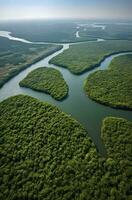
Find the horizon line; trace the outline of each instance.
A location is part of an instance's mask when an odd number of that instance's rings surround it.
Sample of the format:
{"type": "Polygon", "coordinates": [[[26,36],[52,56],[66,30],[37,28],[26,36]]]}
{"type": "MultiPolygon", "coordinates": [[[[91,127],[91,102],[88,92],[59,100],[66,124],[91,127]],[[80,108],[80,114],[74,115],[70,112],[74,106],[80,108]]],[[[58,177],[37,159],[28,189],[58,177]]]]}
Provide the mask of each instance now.
{"type": "Polygon", "coordinates": [[[119,18],[105,18],[107,17],[103,18],[90,17],[88,18],[84,17],[84,18],[77,17],[73,18],[69,17],[63,17],[65,18],[61,17],[63,18],[59,17],[53,18],[48,17],[50,18],[6,18],[0,19],[0,21],[23,21],[38,20],[46,20],[44,21],[49,20],[106,20],[104,21],[109,20],[120,20],[124,21],[122,20],[128,21],[132,21],[132,18],[123,18],[125,17],[119,18]]]}

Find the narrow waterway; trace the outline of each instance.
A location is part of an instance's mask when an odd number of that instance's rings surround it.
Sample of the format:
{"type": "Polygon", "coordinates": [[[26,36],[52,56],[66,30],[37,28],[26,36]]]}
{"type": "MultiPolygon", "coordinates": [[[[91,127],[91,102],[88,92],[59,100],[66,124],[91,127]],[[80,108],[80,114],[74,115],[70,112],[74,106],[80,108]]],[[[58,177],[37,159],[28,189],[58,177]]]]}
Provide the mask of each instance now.
{"type": "MultiPolygon", "coordinates": [[[[112,55],[107,58],[101,63],[99,67],[95,69],[85,73],[81,75],[75,75],[69,72],[67,69],[56,66],[52,64],[49,64],[49,60],[56,56],[57,55],[63,52],[64,50],[69,48],[69,44],[63,44],[63,49],[62,49],[55,53],[30,66],[30,67],[26,69],[6,83],[0,90],[0,101],[1,101],[11,96],[17,95],[20,94],[26,94],[41,100],[44,101],[48,102],[57,106],[63,111],[71,115],[76,119],[87,129],[88,133],[91,137],[95,143],[100,153],[104,153],[104,148],[101,141],[100,136],[100,130],[102,121],[105,117],[110,116],[123,117],[127,119],[132,120],[132,115],[130,111],[119,110],[108,107],[95,102],[88,98],[85,94],[83,88],[84,81],[89,74],[99,69],[106,69],[109,65],[112,59],[117,56],[121,55],[121,54],[112,55]],[[64,78],[69,86],[69,96],[64,100],[60,102],[55,100],[49,95],[39,92],[37,92],[27,88],[23,88],[19,87],[19,82],[30,72],[35,69],[39,67],[43,67],[45,66],[52,67],[57,69],[62,73],[64,78]]],[[[122,53],[122,54],[123,55],[127,53],[122,53]]]]}
{"type": "Polygon", "coordinates": [[[76,38],[80,38],[79,31],[77,31],[76,34],[76,38]]]}

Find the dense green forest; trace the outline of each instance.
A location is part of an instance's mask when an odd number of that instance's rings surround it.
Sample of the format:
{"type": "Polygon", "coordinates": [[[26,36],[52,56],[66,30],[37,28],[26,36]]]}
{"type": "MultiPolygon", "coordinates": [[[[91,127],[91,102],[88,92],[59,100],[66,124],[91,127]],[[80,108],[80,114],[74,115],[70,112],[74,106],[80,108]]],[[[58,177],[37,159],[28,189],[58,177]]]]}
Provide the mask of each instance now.
{"type": "Polygon", "coordinates": [[[108,40],[110,39],[113,40],[132,40],[132,27],[131,23],[125,23],[127,24],[119,23],[99,23],[96,25],[100,25],[104,26],[104,28],[100,27],[95,27],[97,28],[90,26],[86,25],[86,26],[81,27],[79,33],[80,37],[88,39],[101,38],[108,40]]]}
{"type": "Polygon", "coordinates": [[[101,131],[101,136],[104,144],[107,150],[107,155],[114,159],[118,161],[121,159],[125,161],[124,159],[126,158],[126,162],[120,162],[121,166],[119,166],[125,169],[123,170],[127,169],[123,167],[123,164],[127,164],[127,162],[130,162],[132,158],[131,159],[132,143],[132,134],[131,136],[132,130],[132,122],[122,118],[110,117],[108,117],[103,120],[103,123],[101,131]],[[114,147],[114,151],[113,149],[114,147]]]}
{"type": "Polygon", "coordinates": [[[45,67],[38,68],[35,70],[34,70],[27,75],[19,84],[20,86],[24,87],[28,87],[35,90],[48,93],[49,94],[54,98],[57,100],[61,100],[67,96],[68,94],[68,86],[64,79],[62,75],[57,69],[45,67]]]}
{"type": "Polygon", "coordinates": [[[18,21],[7,22],[9,21],[2,23],[1,21],[0,24],[0,29],[2,30],[9,31],[11,32],[13,36],[23,38],[31,41],[40,42],[44,41],[49,42],[65,43],[66,42],[74,42],[88,40],[93,40],[95,39],[86,37],[88,38],[83,37],[79,38],[76,37],[77,25],[75,22],[69,21],[63,20],[65,21],[59,20],[50,20],[45,21],[39,20],[29,20],[25,21],[21,21],[17,22],[18,21]]]}
{"type": "Polygon", "coordinates": [[[112,118],[105,119],[103,123],[101,135],[107,150],[107,156],[103,158],[97,154],[95,146],[82,126],[74,119],[59,110],[58,108],[47,103],[43,103],[31,97],[20,95],[19,96],[11,97],[0,104],[0,154],[1,159],[0,166],[0,200],[9,200],[7,199],[18,200],[31,199],[42,200],[46,199],[65,200],[77,199],[80,200],[107,200],[124,200],[131,199],[131,162],[132,130],[132,123],[124,119],[112,118]]]}
{"type": "Polygon", "coordinates": [[[8,80],[12,78],[12,77],[16,75],[21,71],[26,68],[30,65],[40,60],[45,57],[62,48],[62,46],[52,45],[48,44],[38,45],[32,44],[28,44],[16,41],[12,41],[5,38],[1,38],[0,36],[0,87],[8,80]]]}
{"type": "Polygon", "coordinates": [[[67,42],[73,42],[82,41],[95,40],[98,38],[108,39],[127,40],[132,40],[132,28],[131,23],[124,24],[120,23],[112,23],[104,21],[105,22],[101,21],[96,24],[95,21],[89,20],[91,21],[85,20],[79,20],[78,23],[74,20],[50,20],[45,21],[39,20],[29,20],[25,21],[14,21],[10,22],[8,21],[4,22],[4,23],[0,22],[0,29],[3,30],[12,32],[12,35],[18,37],[26,39],[32,41],[37,41],[58,42],[62,43],[67,42]],[[100,27],[94,27],[92,26],[93,24],[97,25],[101,25],[105,26],[105,30],[100,27]],[[76,31],[79,31],[79,38],[76,37],[76,31]]]}
{"type": "Polygon", "coordinates": [[[131,183],[132,175],[132,164],[131,166],[132,159],[131,155],[132,151],[132,122],[122,118],[108,117],[103,120],[103,122],[101,132],[101,137],[104,144],[107,150],[107,158],[104,164],[104,166],[106,171],[105,175],[102,178],[102,180],[106,180],[106,185],[104,185],[104,187],[108,187],[112,186],[110,194],[111,195],[105,198],[107,199],[118,199],[118,200],[122,199],[127,200],[131,199],[132,195],[132,181],[131,183]]]}
{"type": "Polygon", "coordinates": [[[131,109],[132,111],[132,72],[131,74],[132,66],[132,56],[131,54],[129,55],[124,55],[114,58],[111,63],[108,69],[109,70],[99,70],[89,75],[85,83],[84,87],[87,95],[94,100],[95,100],[103,104],[104,104],[117,108],[131,109]]]}
{"type": "Polygon", "coordinates": [[[117,41],[112,41],[96,42],[82,43],[74,45],[71,45],[69,49],[66,50],[62,53],[55,57],[50,60],[50,62],[59,66],[68,68],[72,73],[79,74],[98,66],[103,59],[107,56],[109,55],[117,52],[132,51],[132,41],[123,41],[121,40],[119,41],[115,40],[117,41]]]}

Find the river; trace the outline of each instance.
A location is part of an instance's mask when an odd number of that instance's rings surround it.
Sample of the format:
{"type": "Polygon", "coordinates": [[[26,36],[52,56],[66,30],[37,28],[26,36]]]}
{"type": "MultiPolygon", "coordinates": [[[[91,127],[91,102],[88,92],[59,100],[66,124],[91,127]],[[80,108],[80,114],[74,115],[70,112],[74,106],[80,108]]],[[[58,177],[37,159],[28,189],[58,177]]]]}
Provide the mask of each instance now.
{"type": "MultiPolygon", "coordinates": [[[[5,84],[0,90],[0,101],[1,101],[11,96],[17,95],[20,94],[26,94],[41,100],[44,101],[48,102],[55,105],[61,109],[63,111],[69,114],[79,121],[86,129],[96,145],[97,148],[102,155],[105,152],[104,147],[102,144],[100,136],[100,132],[102,120],[106,117],[111,116],[117,117],[121,117],[125,118],[129,120],[132,120],[132,116],[131,111],[127,111],[118,109],[114,109],[97,103],[86,96],[84,91],[83,89],[84,81],[90,73],[92,73],[97,70],[102,69],[102,70],[107,69],[112,59],[117,56],[126,54],[127,53],[122,53],[114,55],[112,55],[105,59],[97,68],[80,75],[75,75],[71,73],[65,68],[59,67],[52,64],[49,64],[50,59],[51,59],[56,56],[63,52],[66,49],[68,49],[70,44],[63,44],[63,49],[60,50],[32,65],[28,68],[21,72],[5,84]],[[45,67],[43,66],[52,67],[58,69],[63,75],[64,78],[69,86],[69,96],[65,99],[62,101],[57,101],[53,99],[50,95],[43,93],[35,91],[31,89],[19,87],[19,82],[30,72],[35,69],[39,67],[45,67]]],[[[103,42],[103,40],[98,40],[99,42],[103,42]]]]}

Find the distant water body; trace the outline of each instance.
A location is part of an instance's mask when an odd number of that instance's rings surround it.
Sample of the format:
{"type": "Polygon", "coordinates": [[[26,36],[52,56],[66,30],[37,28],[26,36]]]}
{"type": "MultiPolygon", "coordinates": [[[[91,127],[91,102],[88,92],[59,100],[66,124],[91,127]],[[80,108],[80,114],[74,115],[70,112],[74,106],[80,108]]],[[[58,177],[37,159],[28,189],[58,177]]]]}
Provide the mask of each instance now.
{"type": "Polygon", "coordinates": [[[32,44],[54,44],[59,45],[59,43],[45,42],[32,42],[28,40],[26,40],[22,38],[15,37],[11,35],[13,33],[6,31],[0,31],[0,37],[4,37],[9,39],[10,40],[18,41],[23,43],[32,44]]]}
{"type": "MultiPolygon", "coordinates": [[[[100,29],[105,30],[106,26],[105,25],[93,23],[94,24],[88,24],[82,23],[84,24],[77,24],[77,27],[76,27],[78,30],[75,35],[76,35],[76,38],[80,38],[81,37],[79,33],[79,30],[82,26],[84,28],[83,31],[87,31],[89,27],[98,28],[102,28],[100,29]]],[[[103,39],[97,39],[97,41],[103,41],[103,39]]]]}
{"type": "MultiPolygon", "coordinates": [[[[12,33],[8,31],[0,31],[0,36],[3,37],[8,38],[10,40],[18,41],[29,44],[45,44],[49,43],[47,44],[51,44],[53,43],[47,42],[32,42],[28,40],[21,38],[15,37],[11,35],[12,33]]],[[[84,24],[78,24],[76,28],[78,29],[75,34],[76,39],[77,38],[80,38],[79,31],[80,27],[84,27],[84,31],[86,31],[88,27],[98,28],[102,28],[103,31],[105,29],[105,25],[98,24],[94,23],[92,24],[88,24],[82,23],[84,24]]],[[[97,39],[98,41],[100,41],[98,40],[103,41],[103,39],[97,39]]],[[[57,44],[59,43],[55,43],[53,44],[57,44]]]]}
{"type": "MultiPolygon", "coordinates": [[[[101,141],[100,134],[101,124],[103,119],[108,116],[122,117],[127,119],[132,120],[131,111],[119,110],[111,108],[107,106],[102,105],[92,100],[86,96],[83,87],[84,82],[89,74],[99,69],[103,70],[107,69],[109,65],[113,58],[117,56],[126,54],[127,53],[112,55],[107,58],[101,63],[99,67],[78,76],[71,73],[65,68],[59,67],[49,63],[50,60],[61,53],[65,50],[68,49],[71,44],[63,44],[63,48],[60,50],[32,65],[28,68],[24,70],[17,75],[6,83],[4,85],[0,90],[0,101],[1,101],[11,96],[19,94],[26,94],[33,97],[37,98],[43,101],[46,101],[59,107],[63,111],[71,115],[81,123],[87,130],[97,147],[100,153],[104,154],[104,148],[101,141]],[[33,70],[43,66],[52,67],[58,69],[62,74],[64,78],[69,86],[69,96],[63,101],[57,101],[47,94],[35,91],[28,88],[22,88],[18,85],[20,81],[27,76],[27,74],[33,70]]],[[[32,44],[45,44],[45,42],[32,42],[24,39],[11,36],[11,32],[5,31],[0,31],[0,36],[8,38],[8,39],[32,44]]],[[[103,42],[104,40],[98,38],[96,42],[103,42]]],[[[77,44],[79,43],[75,43],[75,45],[77,44]]],[[[55,43],[58,44],[60,43],[55,43]]],[[[79,32],[79,28],[78,29],[79,32]]]]}
{"type": "MultiPolygon", "coordinates": [[[[0,37],[4,37],[9,39],[10,40],[18,41],[23,43],[32,44],[53,44],[60,45],[63,43],[49,42],[32,42],[28,40],[26,40],[22,38],[15,37],[11,35],[13,33],[6,31],[0,31],[0,37]]],[[[75,38],[80,38],[79,31],[77,31],[75,35],[77,37],[75,38]]],[[[72,42],[69,44],[83,43],[84,43],[84,41],[80,42],[82,41],[73,43],[72,42]]],[[[104,39],[98,38],[97,37],[97,41],[104,41],[104,39]]]]}
{"type": "Polygon", "coordinates": [[[79,31],[77,31],[76,34],[76,38],[80,38],[79,31]]]}
{"type": "Polygon", "coordinates": [[[11,36],[11,32],[5,31],[0,31],[0,36],[3,37],[8,38],[10,40],[19,41],[25,43],[31,44],[32,42],[29,41],[24,39],[11,36]]]}
{"type": "MultiPolygon", "coordinates": [[[[11,96],[17,95],[20,94],[25,94],[50,103],[55,105],[61,109],[63,111],[71,115],[83,125],[86,129],[96,145],[98,149],[101,154],[104,154],[104,148],[101,141],[100,134],[101,124],[103,119],[108,116],[123,117],[127,119],[132,120],[132,116],[130,111],[119,110],[111,108],[107,106],[102,105],[94,101],[87,97],[83,89],[84,79],[85,81],[89,74],[99,69],[103,69],[101,70],[107,69],[110,63],[113,58],[120,55],[124,55],[124,53],[110,56],[103,61],[98,68],[95,69],[87,72],[78,76],[73,74],[68,70],[65,68],[59,67],[49,63],[50,60],[61,53],[65,50],[69,48],[70,44],[63,44],[63,48],[49,56],[34,64],[29,67],[21,72],[13,78],[6,83],[4,85],[0,90],[0,101],[1,101],[11,96]],[[51,97],[51,96],[41,92],[38,92],[28,88],[23,88],[19,86],[19,82],[24,78],[26,77],[29,72],[40,67],[45,67],[43,66],[52,67],[59,70],[62,74],[64,78],[69,86],[69,96],[63,101],[57,101],[51,97]]],[[[98,42],[102,42],[105,40],[98,39],[98,42]]],[[[21,40],[24,41],[25,43],[25,40],[21,40]]]]}
{"type": "Polygon", "coordinates": [[[77,27],[84,27],[84,31],[86,31],[89,27],[98,28],[102,28],[100,29],[105,30],[106,26],[102,24],[92,23],[94,24],[81,23],[83,24],[78,24],[77,27]]]}

